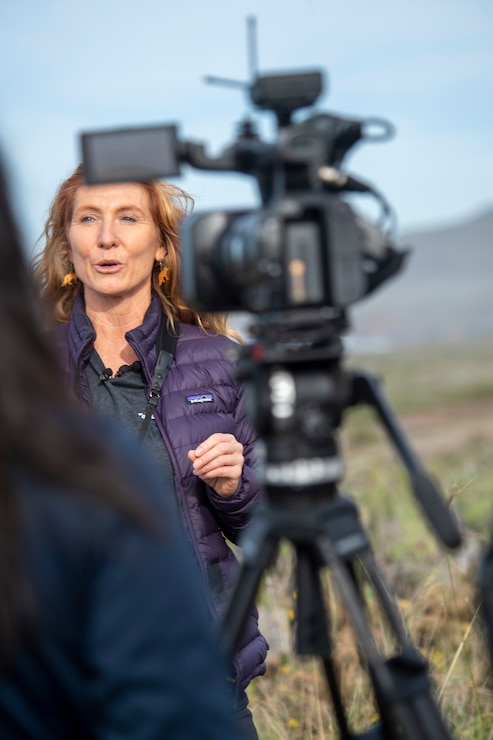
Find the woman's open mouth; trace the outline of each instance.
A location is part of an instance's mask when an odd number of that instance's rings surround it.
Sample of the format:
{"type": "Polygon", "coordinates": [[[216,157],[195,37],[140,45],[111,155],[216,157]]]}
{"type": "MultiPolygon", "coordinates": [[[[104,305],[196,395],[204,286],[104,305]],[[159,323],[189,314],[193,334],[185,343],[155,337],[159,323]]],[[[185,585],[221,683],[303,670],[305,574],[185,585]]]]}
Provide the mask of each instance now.
{"type": "Polygon", "coordinates": [[[117,271],[122,265],[120,262],[112,260],[108,260],[106,261],[102,261],[96,264],[95,267],[96,271],[103,273],[111,273],[117,271]]]}

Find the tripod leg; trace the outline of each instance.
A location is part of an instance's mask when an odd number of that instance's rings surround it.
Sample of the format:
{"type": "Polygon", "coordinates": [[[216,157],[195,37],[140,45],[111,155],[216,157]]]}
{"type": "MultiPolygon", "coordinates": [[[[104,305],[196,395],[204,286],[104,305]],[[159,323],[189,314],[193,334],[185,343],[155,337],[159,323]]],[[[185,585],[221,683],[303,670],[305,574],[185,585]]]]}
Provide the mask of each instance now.
{"type": "Polygon", "coordinates": [[[393,601],[375,561],[373,554],[369,551],[360,556],[360,560],[370,581],[379,595],[386,617],[400,644],[400,655],[387,663],[394,674],[394,680],[399,698],[399,711],[406,736],[410,738],[418,737],[427,740],[450,740],[450,734],[444,723],[442,716],[431,695],[432,687],[427,674],[427,664],[410,642],[405,625],[393,601]]]}
{"type": "Polygon", "coordinates": [[[402,705],[400,711],[402,719],[402,724],[405,729],[405,736],[411,740],[418,738],[425,740],[451,740],[451,735],[445,726],[440,712],[430,696],[421,696],[406,704],[402,705]]]}
{"type": "Polygon", "coordinates": [[[432,700],[426,662],[408,641],[403,624],[385,587],[370,550],[358,554],[358,558],[364,567],[379,595],[383,596],[382,602],[390,625],[397,628],[397,637],[401,638],[400,653],[388,661],[382,661],[372,633],[365,621],[355,585],[346,573],[348,565],[338,557],[335,549],[327,538],[319,537],[317,543],[321,554],[331,569],[367,661],[380,711],[383,733],[386,738],[406,738],[410,740],[450,740],[451,736],[445,725],[438,709],[432,700]]]}
{"type": "Polygon", "coordinates": [[[249,613],[253,605],[264,573],[273,561],[277,552],[278,540],[271,522],[268,507],[259,506],[245,534],[242,544],[243,559],[235,586],[222,617],[222,628],[221,632],[223,645],[226,655],[233,655],[249,613]]]}
{"type": "Polygon", "coordinates": [[[315,561],[314,554],[304,547],[297,547],[296,571],[297,589],[297,652],[301,655],[316,655],[320,656],[332,700],[334,711],[342,740],[346,740],[351,738],[343,703],[331,656],[332,652],[329,623],[324,605],[320,577],[320,570],[315,561]]]}
{"type": "Polygon", "coordinates": [[[316,542],[324,562],[330,567],[336,584],[341,594],[347,612],[350,617],[361,644],[369,667],[375,674],[376,679],[385,694],[391,695],[393,686],[390,676],[382,661],[372,633],[367,624],[357,589],[352,577],[348,575],[348,566],[339,558],[330,542],[327,538],[320,536],[316,542]]]}
{"type": "Polygon", "coordinates": [[[359,559],[366,573],[368,579],[376,590],[389,623],[398,639],[400,643],[404,644],[408,643],[407,629],[388,589],[376,564],[372,551],[368,551],[360,555],[359,559]]]}

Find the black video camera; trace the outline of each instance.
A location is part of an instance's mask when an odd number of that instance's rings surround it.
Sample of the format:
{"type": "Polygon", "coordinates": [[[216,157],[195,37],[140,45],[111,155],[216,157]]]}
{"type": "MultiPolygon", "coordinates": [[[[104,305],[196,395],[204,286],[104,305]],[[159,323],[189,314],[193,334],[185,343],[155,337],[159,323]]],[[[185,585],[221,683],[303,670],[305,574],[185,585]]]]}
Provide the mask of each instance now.
{"type": "Polygon", "coordinates": [[[278,137],[273,143],[261,140],[251,119],[243,120],[236,140],[216,157],[208,157],[203,144],[180,140],[175,125],[84,133],[81,137],[86,178],[89,184],[127,180],[138,181],[179,175],[181,162],[198,169],[242,173],[253,176],[258,184],[262,205],[258,210],[229,210],[194,213],[183,221],[181,233],[183,269],[182,285],[184,299],[197,310],[216,311],[244,310],[255,314],[280,310],[329,308],[341,311],[365,296],[400,269],[407,252],[396,250],[387,231],[356,214],[345,198],[348,193],[367,193],[378,199],[387,219],[391,215],[387,203],[373,187],[341,171],[340,167],[348,150],[360,140],[381,140],[389,138],[393,127],[382,119],[352,120],[328,114],[316,114],[300,122],[293,122],[294,111],[314,104],[322,90],[323,77],[319,70],[303,73],[257,76],[249,89],[251,101],[258,109],[272,111],[277,117],[278,137]]]}

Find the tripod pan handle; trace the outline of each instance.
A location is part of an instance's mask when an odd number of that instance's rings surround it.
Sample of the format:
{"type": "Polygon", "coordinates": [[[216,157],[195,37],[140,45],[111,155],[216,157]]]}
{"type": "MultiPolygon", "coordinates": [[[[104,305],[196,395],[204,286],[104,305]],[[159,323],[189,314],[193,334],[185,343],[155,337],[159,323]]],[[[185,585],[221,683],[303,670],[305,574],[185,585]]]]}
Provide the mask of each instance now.
{"type": "Polygon", "coordinates": [[[455,518],[451,510],[447,505],[438,488],[430,476],[421,470],[414,470],[410,472],[410,479],[413,492],[439,539],[449,548],[456,548],[461,545],[462,539],[461,531],[455,518]]]}

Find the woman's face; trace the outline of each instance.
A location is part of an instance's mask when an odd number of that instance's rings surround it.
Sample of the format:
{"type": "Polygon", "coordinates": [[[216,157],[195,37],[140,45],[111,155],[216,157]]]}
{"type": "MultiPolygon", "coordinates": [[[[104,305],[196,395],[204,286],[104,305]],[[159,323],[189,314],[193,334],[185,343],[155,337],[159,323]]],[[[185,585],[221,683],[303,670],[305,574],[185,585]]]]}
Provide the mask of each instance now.
{"type": "Polygon", "coordinates": [[[77,276],[84,286],[85,301],[94,306],[113,298],[149,298],[153,265],[164,258],[165,250],[161,243],[159,231],[151,213],[148,195],[144,187],[137,183],[119,183],[94,186],[81,186],[76,192],[72,218],[68,232],[70,254],[77,276]]]}

